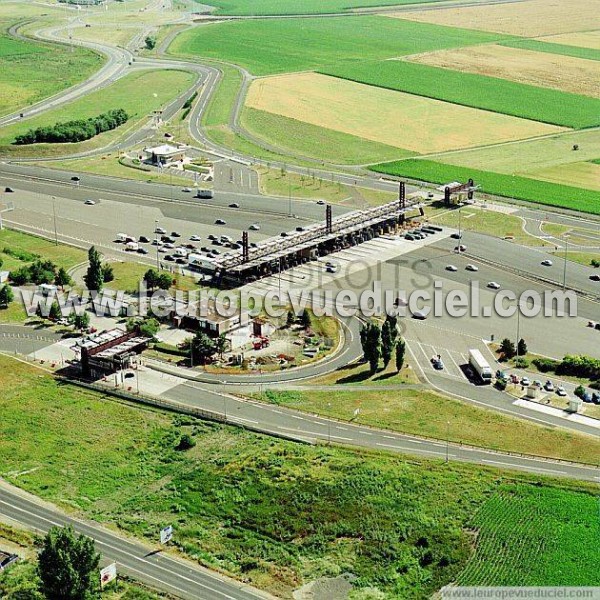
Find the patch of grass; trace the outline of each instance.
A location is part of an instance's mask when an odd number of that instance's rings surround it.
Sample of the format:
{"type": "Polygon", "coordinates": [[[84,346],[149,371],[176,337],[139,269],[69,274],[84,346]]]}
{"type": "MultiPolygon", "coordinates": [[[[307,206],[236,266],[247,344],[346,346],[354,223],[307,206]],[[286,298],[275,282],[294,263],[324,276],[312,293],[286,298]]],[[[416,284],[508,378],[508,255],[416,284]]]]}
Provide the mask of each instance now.
{"type": "Polygon", "coordinates": [[[533,39],[517,39],[508,41],[501,42],[501,45],[516,48],[567,56],[589,60],[600,60],[600,50],[592,48],[555,43],[551,43],[533,39]]]}
{"type": "MultiPolygon", "coordinates": [[[[596,560],[600,559],[598,540],[600,532],[597,516],[598,507],[597,500],[586,494],[571,494],[568,500],[560,490],[517,485],[508,485],[491,497],[473,518],[472,526],[478,532],[474,555],[463,572],[457,578],[457,585],[482,585],[509,586],[515,584],[526,586],[553,586],[563,579],[561,572],[563,568],[571,571],[570,564],[573,557],[586,556],[596,560]],[[521,525],[515,530],[514,525],[517,520],[521,525]],[[544,555],[544,560],[538,561],[539,554],[544,555]]],[[[569,580],[571,586],[586,586],[590,580],[585,572],[572,571],[569,580]]]]}
{"type": "MultiPolygon", "coordinates": [[[[460,575],[472,553],[471,535],[465,529],[491,496],[504,493],[512,481],[533,482],[544,478],[518,475],[516,480],[489,468],[370,453],[300,445],[251,434],[240,429],[206,424],[191,418],[132,407],[90,392],[62,384],[29,366],[0,355],[0,374],[2,386],[0,432],[0,474],[29,491],[101,522],[107,522],[137,536],[154,541],[163,523],[174,523],[176,544],[192,559],[287,598],[300,585],[318,577],[350,572],[357,575],[356,588],[379,588],[382,597],[422,600],[460,575]],[[184,432],[192,436],[197,446],[184,453],[174,450],[184,432]]],[[[537,545],[537,569],[553,569],[557,583],[566,585],[572,580],[594,582],[597,563],[590,553],[574,553],[565,561],[554,560],[559,548],[537,545]]],[[[592,486],[547,480],[548,485],[562,486],[557,499],[567,504],[589,490],[593,502],[592,486]]],[[[593,527],[597,520],[586,513],[578,513],[582,527],[593,527]]],[[[513,529],[526,527],[520,518],[510,511],[513,529]]],[[[516,560],[508,543],[504,549],[507,561],[516,560]]],[[[535,490],[546,490],[543,482],[535,490]]]]}
{"type": "MultiPolygon", "coordinates": [[[[0,35],[0,58],[3,63],[0,72],[0,115],[4,115],[51,96],[84,80],[101,67],[103,60],[101,56],[87,49],[76,47],[72,51],[66,46],[16,40],[6,35],[0,35]]],[[[8,22],[2,24],[8,27],[8,22]]]]}
{"type": "Polygon", "coordinates": [[[400,373],[397,372],[392,360],[386,369],[380,369],[375,375],[371,376],[370,372],[369,365],[365,363],[353,363],[323,376],[318,378],[309,380],[307,384],[318,386],[329,385],[375,386],[385,386],[401,384],[418,384],[418,379],[413,369],[409,366],[405,365],[400,373]]]}
{"type": "Polygon", "coordinates": [[[256,75],[262,75],[309,70],[359,60],[391,58],[404,55],[489,42],[508,38],[500,34],[492,34],[464,29],[453,28],[375,16],[328,18],[247,20],[229,21],[188,29],[177,36],[170,47],[170,52],[185,56],[201,56],[234,63],[243,66],[256,75]]]}
{"type": "Polygon", "coordinates": [[[508,175],[455,166],[428,160],[409,159],[392,163],[385,163],[372,166],[372,170],[383,173],[436,183],[446,183],[452,181],[466,181],[471,177],[479,185],[482,192],[489,194],[535,202],[540,204],[564,208],[594,214],[600,214],[600,206],[598,202],[598,193],[594,191],[541,181],[525,177],[508,175]]]}
{"type": "MultiPolygon", "coordinates": [[[[581,264],[585,266],[591,266],[592,260],[600,261],[600,251],[593,252],[573,251],[568,251],[567,254],[567,259],[574,262],[581,264]]],[[[559,251],[553,254],[559,258],[564,258],[565,254],[564,252],[559,251]]],[[[600,269],[599,272],[600,275],[600,269]]]]}
{"type": "Polygon", "coordinates": [[[161,107],[192,85],[195,78],[193,74],[184,71],[168,70],[135,72],[125,76],[109,86],[62,106],[32,118],[4,128],[0,129],[0,153],[7,154],[29,152],[35,155],[58,155],[65,152],[71,153],[107,144],[135,126],[141,121],[148,118],[152,111],[161,107]],[[114,130],[97,136],[87,142],[75,144],[35,144],[26,148],[11,146],[15,136],[24,133],[28,130],[70,120],[90,118],[112,109],[124,108],[131,118],[126,124],[114,130]]]}
{"type": "Polygon", "coordinates": [[[337,65],[320,70],[326,74],[357,82],[440,100],[456,104],[576,129],[594,126],[600,124],[600,100],[575,94],[537,87],[508,80],[403,61],[388,60],[337,65]]]}
{"type": "Polygon", "coordinates": [[[255,0],[249,4],[246,0],[215,0],[210,5],[218,7],[217,14],[230,15],[284,15],[305,14],[340,13],[359,8],[390,6],[404,5],[409,4],[435,2],[440,0],[304,0],[300,3],[296,0],[255,0]]]}
{"type": "Polygon", "coordinates": [[[339,389],[333,392],[317,390],[296,392],[290,397],[275,390],[269,390],[262,398],[274,403],[310,413],[323,415],[405,433],[445,440],[447,435],[451,441],[460,442],[491,449],[560,458],[597,464],[600,450],[600,439],[561,430],[553,430],[443,396],[435,392],[421,389],[363,390],[359,394],[354,390],[339,389]],[[359,416],[355,418],[354,411],[360,407],[359,416]]]}
{"type": "Polygon", "coordinates": [[[248,131],[284,152],[292,154],[297,153],[332,163],[345,164],[366,164],[387,159],[392,160],[414,156],[414,153],[344,133],[306,123],[298,120],[251,108],[246,106],[241,116],[241,123],[248,131]]]}
{"type": "MultiPolygon", "coordinates": [[[[140,282],[147,271],[153,267],[147,264],[129,262],[112,262],[110,263],[113,268],[115,279],[107,284],[106,287],[115,290],[121,290],[133,293],[138,291],[140,282]]],[[[172,288],[184,291],[200,290],[195,278],[178,274],[174,274],[173,279],[178,283],[172,288]]]]}
{"type": "Polygon", "coordinates": [[[202,124],[207,127],[229,124],[235,100],[242,84],[242,75],[238,68],[226,65],[219,64],[219,68],[222,73],[222,78],[218,86],[216,91],[212,96],[207,109],[202,116],[202,124]]]}

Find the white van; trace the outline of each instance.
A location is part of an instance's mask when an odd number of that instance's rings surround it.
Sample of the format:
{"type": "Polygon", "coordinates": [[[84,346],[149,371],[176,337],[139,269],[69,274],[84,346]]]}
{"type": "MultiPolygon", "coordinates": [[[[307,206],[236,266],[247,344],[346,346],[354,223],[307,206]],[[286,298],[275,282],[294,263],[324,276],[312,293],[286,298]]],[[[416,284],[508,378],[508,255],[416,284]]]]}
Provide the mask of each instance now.
{"type": "Polygon", "coordinates": [[[116,236],[116,240],[120,242],[125,242],[128,236],[124,233],[118,233],[116,236]]]}
{"type": "Polygon", "coordinates": [[[136,242],[131,241],[126,243],[126,250],[129,251],[137,251],[139,248],[139,246],[137,242],[136,242]]]}
{"type": "Polygon", "coordinates": [[[188,253],[188,250],[185,248],[180,246],[175,249],[173,253],[175,256],[182,257],[187,257],[188,253]]]}

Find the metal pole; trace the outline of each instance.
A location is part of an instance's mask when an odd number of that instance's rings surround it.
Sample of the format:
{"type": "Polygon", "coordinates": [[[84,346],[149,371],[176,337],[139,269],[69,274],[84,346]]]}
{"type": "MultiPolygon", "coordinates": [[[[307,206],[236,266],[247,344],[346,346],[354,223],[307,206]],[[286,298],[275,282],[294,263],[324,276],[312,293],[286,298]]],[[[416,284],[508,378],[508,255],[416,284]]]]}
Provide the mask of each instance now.
{"type": "MultiPolygon", "coordinates": [[[[328,445],[331,445],[331,424],[330,417],[328,417],[328,445]]],[[[328,403],[327,406],[330,411],[331,408],[331,403],[328,403]]]]}
{"type": "Polygon", "coordinates": [[[568,242],[569,236],[564,236],[565,242],[565,248],[564,259],[563,280],[563,293],[566,289],[566,285],[567,267],[568,245],[568,242]]]}
{"type": "Polygon", "coordinates": [[[445,462],[448,463],[449,461],[449,437],[450,421],[447,421],[446,436],[446,458],[445,462]]]}
{"type": "Polygon", "coordinates": [[[517,302],[517,329],[516,350],[516,359],[518,362],[519,356],[519,351],[520,329],[520,304],[518,300],[517,302]]]}
{"type": "Polygon", "coordinates": [[[225,396],[223,396],[224,412],[224,419],[226,423],[228,421],[227,410],[227,397],[225,396]]]}
{"type": "Polygon", "coordinates": [[[56,218],[55,201],[56,199],[53,195],[52,197],[53,217],[54,227],[55,245],[58,246],[57,229],[57,222],[56,218]]]}
{"type": "Polygon", "coordinates": [[[156,260],[157,270],[160,270],[159,263],[159,253],[158,236],[158,232],[157,232],[159,221],[155,219],[155,231],[156,251],[156,260]]]}
{"type": "Polygon", "coordinates": [[[460,244],[460,240],[462,236],[461,231],[461,225],[462,207],[462,203],[459,207],[458,212],[459,216],[458,223],[458,228],[459,242],[459,246],[460,244]]]}

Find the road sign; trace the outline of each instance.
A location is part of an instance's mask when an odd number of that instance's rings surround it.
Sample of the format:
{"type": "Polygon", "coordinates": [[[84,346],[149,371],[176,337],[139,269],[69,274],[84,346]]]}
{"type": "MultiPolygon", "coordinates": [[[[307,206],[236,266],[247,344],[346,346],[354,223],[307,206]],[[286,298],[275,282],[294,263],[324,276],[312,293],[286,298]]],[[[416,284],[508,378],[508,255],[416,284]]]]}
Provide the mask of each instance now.
{"type": "Polygon", "coordinates": [[[100,570],[100,582],[102,588],[109,583],[117,578],[117,570],[116,563],[113,563],[100,570]]]}
{"type": "Polygon", "coordinates": [[[173,527],[169,525],[161,530],[160,533],[160,544],[165,544],[172,540],[173,534],[173,527]]]}

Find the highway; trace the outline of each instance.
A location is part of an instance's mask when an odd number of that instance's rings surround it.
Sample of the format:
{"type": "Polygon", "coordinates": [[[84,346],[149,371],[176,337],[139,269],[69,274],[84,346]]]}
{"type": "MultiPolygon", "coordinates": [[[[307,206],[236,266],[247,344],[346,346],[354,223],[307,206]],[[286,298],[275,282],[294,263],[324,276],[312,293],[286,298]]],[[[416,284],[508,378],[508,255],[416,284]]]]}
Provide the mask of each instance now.
{"type": "MultiPolygon", "coordinates": [[[[150,586],[181,598],[192,600],[252,600],[272,598],[268,594],[202,568],[189,561],[176,558],[164,552],[158,542],[159,533],[157,530],[157,544],[152,547],[94,523],[69,516],[55,507],[0,480],[0,517],[8,518],[19,524],[43,533],[53,526],[72,526],[78,532],[88,536],[95,540],[97,549],[102,555],[105,563],[116,562],[119,573],[128,575],[150,586]]],[[[175,543],[177,534],[175,529],[174,537],[175,543]]]]}

